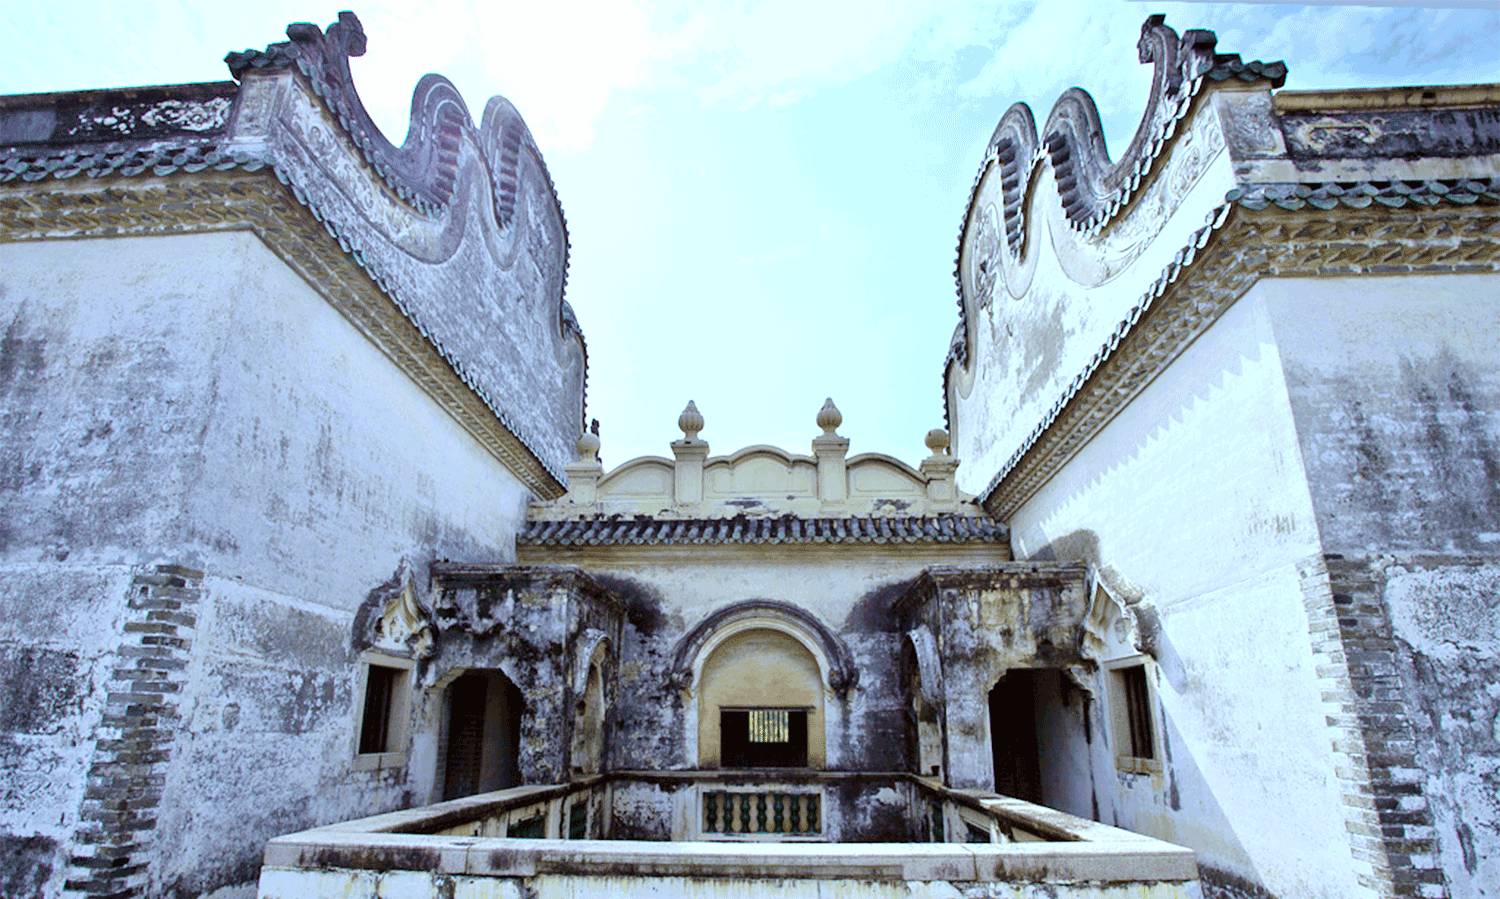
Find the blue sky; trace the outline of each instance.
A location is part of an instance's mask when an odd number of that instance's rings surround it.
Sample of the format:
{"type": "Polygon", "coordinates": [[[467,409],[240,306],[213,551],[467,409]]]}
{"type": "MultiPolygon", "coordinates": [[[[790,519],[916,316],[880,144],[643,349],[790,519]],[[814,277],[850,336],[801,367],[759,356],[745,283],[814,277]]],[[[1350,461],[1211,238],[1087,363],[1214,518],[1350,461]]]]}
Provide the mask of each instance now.
{"type": "Polygon", "coordinates": [[[1289,88],[1500,81],[1500,11],[1457,1],[1439,7],[1121,2],[1117,0],[873,3],[514,3],[489,0],[438,0],[421,4],[295,2],[213,3],[20,3],[0,4],[0,94],[226,79],[223,53],[280,40],[288,21],[330,23],[344,6],[360,14],[370,48],[353,66],[364,102],[397,143],[404,137],[411,89],[428,70],[450,77],[476,111],[491,94],[504,94],[523,112],[548,160],[569,220],[574,249],[568,292],[591,342],[590,414],[601,419],[606,465],[645,453],[664,454],[685,400],[696,399],[716,453],[765,442],[806,453],[824,396],[839,403],[853,452],[882,451],[914,462],[924,455],[922,435],[941,423],[940,367],[956,318],[952,266],[963,204],[990,132],[1010,102],[1026,100],[1042,119],[1059,92],[1078,83],[1099,102],[1112,149],[1127,143],[1143,103],[1150,70],[1135,61],[1135,42],[1144,16],[1161,11],[1175,28],[1204,27],[1218,31],[1220,51],[1289,63],[1289,88]]]}

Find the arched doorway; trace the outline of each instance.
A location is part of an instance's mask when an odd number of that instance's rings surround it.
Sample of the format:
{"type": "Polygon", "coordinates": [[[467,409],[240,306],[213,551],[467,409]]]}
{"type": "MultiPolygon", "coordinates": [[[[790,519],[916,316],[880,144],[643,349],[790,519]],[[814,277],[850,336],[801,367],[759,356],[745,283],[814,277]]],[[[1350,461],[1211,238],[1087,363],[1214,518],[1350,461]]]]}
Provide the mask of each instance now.
{"type": "Polygon", "coordinates": [[[818,660],[801,641],[782,631],[766,627],[738,631],[715,645],[702,665],[698,691],[698,746],[700,767],[823,767],[826,761],[823,675],[818,660]]]}
{"type": "Polygon", "coordinates": [[[450,683],[445,692],[445,741],[442,796],[445,800],[519,785],[519,751],[521,720],[524,704],[520,690],[499,670],[476,670],[464,673],[450,683]]]}

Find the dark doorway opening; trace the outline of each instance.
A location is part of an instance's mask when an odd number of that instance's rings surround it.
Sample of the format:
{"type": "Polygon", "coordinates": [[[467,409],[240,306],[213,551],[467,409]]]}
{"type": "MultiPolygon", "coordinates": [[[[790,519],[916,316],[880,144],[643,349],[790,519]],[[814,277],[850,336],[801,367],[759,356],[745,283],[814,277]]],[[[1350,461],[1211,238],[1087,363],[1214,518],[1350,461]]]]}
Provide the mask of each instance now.
{"type": "Polygon", "coordinates": [[[720,709],[721,765],[731,768],[806,767],[808,762],[807,709],[758,708],[754,709],[720,709]]]}
{"type": "Polygon", "coordinates": [[[500,671],[466,672],[447,687],[447,734],[442,798],[451,799],[505,788],[519,784],[519,742],[523,701],[519,690],[500,671]]]}
{"type": "Polygon", "coordinates": [[[1036,704],[1036,672],[1026,669],[1016,669],[1008,672],[990,692],[988,697],[995,792],[1031,802],[1042,803],[1042,790],[1039,761],[1036,704]]]}

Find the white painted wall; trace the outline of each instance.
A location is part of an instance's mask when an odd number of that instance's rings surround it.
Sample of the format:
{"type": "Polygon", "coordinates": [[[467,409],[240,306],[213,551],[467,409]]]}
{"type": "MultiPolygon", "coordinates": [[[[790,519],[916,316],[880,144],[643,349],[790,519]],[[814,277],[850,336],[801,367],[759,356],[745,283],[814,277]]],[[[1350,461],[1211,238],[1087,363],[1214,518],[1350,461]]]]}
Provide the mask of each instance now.
{"type": "Polygon", "coordinates": [[[1260,882],[1279,896],[1341,897],[1360,894],[1345,830],[1334,757],[1309,639],[1297,564],[1318,554],[1319,541],[1279,359],[1264,300],[1252,289],[1011,518],[1016,556],[1087,560],[1099,566],[1103,582],[1123,598],[1150,600],[1162,620],[1160,698],[1165,722],[1166,776],[1116,774],[1107,744],[1094,740],[1094,768],[1102,820],[1192,847],[1203,866],[1260,882]]]}
{"type": "Polygon", "coordinates": [[[1386,566],[1382,598],[1391,622],[1406,707],[1423,772],[1407,772],[1423,782],[1451,895],[1458,897],[1500,897],[1500,679],[1500,381],[1495,351],[1500,328],[1500,274],[1476,274],[1268,280],[1257,288],[1266,301],[1281,354],[1322,540],[1328,551],[1386,566]]]}
{"type": "Polygon", "coordinates": [[[1350,554],[1408,552],[1500,555],[1500,366],[1495,357],[1500,328],[1500,273],[1264,280],[1255,288],[1267,305],[1280,350],[1324,544],[1329,551],[1350,554]]]}
{"type": "MultiPolygon", "coordinates": [[[[350,771],[355,734],[352,614],[371,589],[391,577],[403,555],[420,565],[436,557],[507,561],[529,496],[517,480],[313,290],[246,231],[220,234],[0,245],[0,308],[10,341],[43,361],[6,379],[6,414],[39,422],[16,432],[7,421],[7,455],[39,471],[5,492],[10,529],[0,543],[0,560],[32,578],[23,595],[6,597],[7,609],[49,595],[48,613],[17,622],[16,643],[46,641],[48,615],[62,626],[80,583],[79,567],[161,561],[187,563],[207,571],[180,734],[159,814],[157,886],[195,892],[226,882],[254,883],[264,839],[303,826],[396,807],[406,802],[404,776],[350,771]]],[[[109,626],[59,633],[85,688],[97,684],[117,636],[109,626]]],[[[94,577],[101,626],[124,595],[121,577],[94,577]]],[[[84,740],[74,753],[88,754],[92,728],[85,696],[82,713],[63,727],[84,740]]],[[[26,827],[30,800],[9,804],[7,827],[26,827]]],[[[59,751],[53,740],[22,759],[33,767],[59,751]]],[[[48,799],[66,814],[76,797],[48,799]]]]}

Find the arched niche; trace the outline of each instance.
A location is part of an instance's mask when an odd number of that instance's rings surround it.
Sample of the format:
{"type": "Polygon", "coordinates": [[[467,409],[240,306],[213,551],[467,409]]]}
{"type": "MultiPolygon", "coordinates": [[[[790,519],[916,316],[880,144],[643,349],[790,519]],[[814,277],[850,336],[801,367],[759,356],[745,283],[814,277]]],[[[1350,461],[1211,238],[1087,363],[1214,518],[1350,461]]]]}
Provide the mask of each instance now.
{"type": "Polygon", "coordinates": [[[695,689],[698,711],[698,765],[703,768],[781,766],[822,768],[826,763],[823,667],[809,647],[782,628],[753,626],[739,629],[712,644],[703,657],[695,689]]]}
{"type": "Polygon", "coordinates": [[[439,782],[444,800],[503,789],[520,784],[520,740],[525,701],[514,681],[499,668],[463,668],[450,671],[433,690],[441,699],[442,725],[439,782]]]}
{"type": "Polygon", "coordinates": [[[841,694],[855,683],[857,676],[849,651],[830,629],[810,613],[792,604],[771,600],[749,600],[730,605],[713,612],[681,639],[674,653],[670,678],[679,689],[692,690],[698,683],[703,663],[717,644],[741,631],[760,628],[782,631],[805,646],[817,660],[822,679],[830,691],[841,694]]]}
{"type": "Polygon", "coordinates": [[[812,614],[793,605],[772,600],[751,600],[716,610],[684,637],[675,651],[671,676],[674,685],[688,693],[687,754],[705,768],[722,765],[721,744],[722,708],[802,708],[807,712],[808,766],[819,767],[828,764],[826,736],[840,725],[839,704],[829,701],[848,690],[856,679],[851,656],[840,640],[812,614]],[[759,682],[766,689],[752,689],[759,682]]]}
{"type": "Polygon", "coordinates": [[[570,765],[572,772],[580,774],[592,774],[601,771],[605,750],[605,730],[609,701],[605,675],[610,649],[609,639],[598,631],[590,630],[583,637],[573,688],[576,706],[570,753],[570,765]]]}

